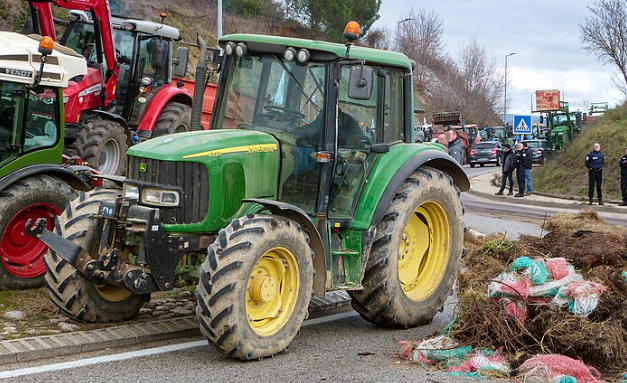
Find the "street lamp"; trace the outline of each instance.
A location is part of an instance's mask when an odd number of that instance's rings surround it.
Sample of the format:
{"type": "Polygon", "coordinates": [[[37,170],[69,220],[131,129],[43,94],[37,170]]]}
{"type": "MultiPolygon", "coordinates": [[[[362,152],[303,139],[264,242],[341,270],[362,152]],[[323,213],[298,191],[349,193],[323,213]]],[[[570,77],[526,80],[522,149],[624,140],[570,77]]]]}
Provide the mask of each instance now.
{"type": "Polygon", "coordinates": [[[506,123],[507,103],[507,69],[508,57],[512,56],[517,54],[516,51],[505,56],[505,77],[504,98],[504,104],[503,121],[505,125],[506,123]]]}
{"type": "Polygon", "coordinates": [[[412,21],[416,19],[413,18],[407,18],[398,22],[397,27],[397,51],[401,52],[400,41],[400,30],[401,24],[402,24],[408,21],[412,21]]]}
{"type": "Polygon", "coordinates": [[[217,0],[218,13],[217,18],[217,26],[218,32],[217,30],[217,35],[218,41],[222,36],[223,32],[222,19],[222,0],[217,0]]]}

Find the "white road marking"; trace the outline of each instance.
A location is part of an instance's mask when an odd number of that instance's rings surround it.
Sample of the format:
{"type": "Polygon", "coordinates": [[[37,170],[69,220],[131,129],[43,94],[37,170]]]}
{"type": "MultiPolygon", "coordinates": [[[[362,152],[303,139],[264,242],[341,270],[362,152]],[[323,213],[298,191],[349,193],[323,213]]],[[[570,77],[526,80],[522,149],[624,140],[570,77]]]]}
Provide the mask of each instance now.
{"type": "MultiPolygon", "coordinates": [[[[147,349],[95,357],[82,359],[66,362],[12,370],[0,372],[0,379],[12,378],[17,377],[77,368],[135,358],[155,355],[195,348],[208,346],[208,341],[202,340],[170,345],[147,349]]],[[[341,313],[305,321],[302,327],[307,327],[352,317],[357,316],[357,312],[350,312],[341,313]]]]}

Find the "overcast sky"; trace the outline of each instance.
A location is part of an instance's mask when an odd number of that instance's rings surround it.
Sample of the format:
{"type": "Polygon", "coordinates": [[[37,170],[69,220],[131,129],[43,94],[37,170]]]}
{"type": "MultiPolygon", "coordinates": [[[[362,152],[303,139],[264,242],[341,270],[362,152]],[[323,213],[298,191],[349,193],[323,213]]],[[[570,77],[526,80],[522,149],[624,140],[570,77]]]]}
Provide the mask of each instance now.
{"type": "Polygon", "coordinates": [[[586,7],[590,2],[586,0],[396,0],[383,0],[380,12],[380,18],[374,25],[378,27],[387,26],[390,31],[395,33],[398,20],[402,20],[402,14],[412,7],[432,9],[443,19],[446,50],[454,58],[461,43],[475,37],[489,53],[497,58],[500,69],[504,70],[504,56],[512,51],[518,54],[508,58],[508,74],[510,82],[508,89],[508,113],[528,114],[530,110],[530,95],[539,89],[560,89],[573,109],[589,103],[607,101],[612,105],[621,102],[621,94],[612,83],[613,71],[610,66],[605,66],[580,48],[579,27],[589,13],[586,7]]]}

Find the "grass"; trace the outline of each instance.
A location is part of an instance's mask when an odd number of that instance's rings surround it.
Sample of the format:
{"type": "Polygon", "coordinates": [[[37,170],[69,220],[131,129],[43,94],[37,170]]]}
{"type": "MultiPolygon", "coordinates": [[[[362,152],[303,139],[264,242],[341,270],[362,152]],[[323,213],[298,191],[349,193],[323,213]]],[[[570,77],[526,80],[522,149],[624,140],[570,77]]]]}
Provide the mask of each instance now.
{"type": "Polygon", "coordinates": [[[553,193],[586,197],[588,192],[588,173],[584,163],[586,155],[591,151],[594,143],[599,142],[605,157],[605,168],[603,172],[603,191],[605,199],[620,199],[620,171],[618,163],[620,157],[622,157],[627,146],[627,103],[605,113],[602,118],[591,123],[586,129],[583,134],[577,137],[564,152],[558,154],[555,160],[551,161],[541,168],[534,169],[533,176],[533,185],[535,190],[553,193]]]}

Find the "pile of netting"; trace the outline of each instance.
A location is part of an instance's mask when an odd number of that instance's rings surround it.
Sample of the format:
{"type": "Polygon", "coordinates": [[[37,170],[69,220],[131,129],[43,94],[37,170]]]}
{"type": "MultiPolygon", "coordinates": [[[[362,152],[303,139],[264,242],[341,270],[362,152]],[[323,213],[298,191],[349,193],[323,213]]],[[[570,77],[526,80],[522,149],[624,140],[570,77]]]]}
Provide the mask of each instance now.
{"type": "Polygon", "coordinates": [[[516,241],[508,241],[503,235],[479,236],[467,233],[465,240],[467,251],[458,284],[458,308],[455,320],[438,338],[401,344],[403,356],[419,364],[438,367],[453,373],[462,373],[473,376],[516,376],[526,382],[575,383],[601,381],[601,374],[619,381],[627,368],[627,228],[608,224],[595,213],[585,212],[576,215],[560,214],[548,219],[545,228],[551,231],[542,238],[522,236],[516,241]],[[473,362],[477,366],[456,371],[457,366],[471,366],[473,362]]]}

